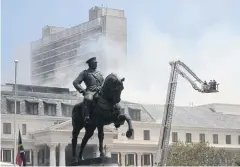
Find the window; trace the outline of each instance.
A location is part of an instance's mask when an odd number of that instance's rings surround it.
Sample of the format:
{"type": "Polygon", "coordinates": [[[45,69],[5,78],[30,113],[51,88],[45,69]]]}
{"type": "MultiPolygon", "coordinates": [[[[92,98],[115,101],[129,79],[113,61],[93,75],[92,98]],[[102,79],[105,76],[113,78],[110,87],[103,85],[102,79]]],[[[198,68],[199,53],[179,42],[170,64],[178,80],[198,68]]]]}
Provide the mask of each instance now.
{"type": "Polygon", "coordinates": [[[140,117],[140,111],[142,110],[136,109],[128,108],[129,114],[132,119],[132,120],[136,121],[140,121],[141,120],[140,117]]]}
{"type": "Polygon", "coordinates": [[[231,135],[226,135],[226,144],[231,144],[231,135]]]}
{"type": "MultiPolygon", "coordinates": [[[[10,113],[14,114],[15,112],[15,101],[13,100],[7,100],[7,109],[8,113],[10,113]]],[[[17,108],[16,113],[19,114],[20,114],[20,101],[17,101],[17,105],[16,103],[17,108]]]]}
{"type": "Polygon", "coordinates": [[[191,143],[192,142],[191,133],[186,133],[186,143],[191,143]]]}
{"type": "Polygon", "coordinates": [[[27,128],[26,124],[22,124],[22,135],[26,135],[27,133],[27,128]]]}
{"type": "Polygon", "coordinates": [[[52,116],[56,116],[56,104],[45,103],[44,101],[44,115],[52,116]]]}
{"type": "Polygon", "coordinates": [[[205,142],[205,134],[200,134],[199,137],[200,142],[205,142]]]}
{"type": "Polygon", "coordinates": [[[144,130],[144,140],[150,140],[150,131],[148,130],[144,130]]]}
{"type": "Polygon", "coordinates": [[[218,144],[218,134],[213,134],[213,144],[218,144]]]}
{"type": "Polygon", "coordinates": [[[127,154],[127,165],[134,165],[134,158],[135,158],[134,154],[127,154]]]}
{"type": "Polygon", "coordinates": [[[133,130],[132,136],[129,138],[127,139],[134,139],[134,132],[133,130]]]}
{"type": "Polygon", "coordinates": [[[7,162],[11,163],[12,161],[12,150],[10,149],[2,149],[2,160],[3,162],[7,162]]]}
{"type": "Polygon", "coordinates": [[[151,165],[151,161],[150,163],[151,159],[150,156],[152,155],[149,154],[144,154],[143,157],[143,165],[150,166],[151,165]]]}
{"type": "Polygon", "coordinates": [[[72,113],[72,110],[73,106],[65,104],[62,104],[62,115],[67,117],[71,117],[72,113]]]}
{"type": "Polygon", "coordinates": [[[26,162],[27,164],[31,164],[32,163],[31,150],[25,150],[25,154],[26,162]]]}
{"type": "Polygon", "coordinates": [[[11,134],[11,123],[3,123],[3,134],[11,134]]]}
{"type": "Polygon", "coordinates": [[[114,163],[118,164],[119,162],[118,157],[118,153],[112,153],[111,156],[112,161],[113,159],[113,163],[114,163]]]}
{"type": "Polygon", "coordinates": [[[172,132],[172,142],[177,142],[178,140],[178,133],[176,132],[172,132]]]}
{"type": "Polygon", "coordinates": [[[26,106],[27,114],[34,115],[38,115],[38,103],[31,103],[27,101],[26,102],[26,106]]]}

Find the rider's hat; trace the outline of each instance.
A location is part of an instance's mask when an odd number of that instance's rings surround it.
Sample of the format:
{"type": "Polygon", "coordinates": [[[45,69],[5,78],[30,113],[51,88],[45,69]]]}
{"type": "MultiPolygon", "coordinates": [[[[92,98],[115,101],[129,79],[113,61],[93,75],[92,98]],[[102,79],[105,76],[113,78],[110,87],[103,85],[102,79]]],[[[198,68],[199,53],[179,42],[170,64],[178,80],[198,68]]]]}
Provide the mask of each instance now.
{"type": "Polygon", "coordinates": [[[96,57],[93,57],[89,59],[85,62],[88,64],[92,62],[97,62],[96,57]]]}

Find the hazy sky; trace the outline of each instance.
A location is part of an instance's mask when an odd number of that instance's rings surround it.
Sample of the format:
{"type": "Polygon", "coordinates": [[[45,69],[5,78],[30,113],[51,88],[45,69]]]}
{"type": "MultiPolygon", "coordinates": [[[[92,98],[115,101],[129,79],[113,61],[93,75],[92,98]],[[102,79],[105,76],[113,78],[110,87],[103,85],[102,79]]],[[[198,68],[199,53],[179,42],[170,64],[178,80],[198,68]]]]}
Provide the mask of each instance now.
{"type": "Polygon", "coordinates": [[[1,65],[2,83],[14,81],[14,59],[19,59],[19,73],[18,82],[25,84],[30,83],[29,61],[30,51],[30,42],[41,38],[42,28],[46,25],[50,25],[62,27],[70,27],[88,21],[88,10],[95,5],[107,4],[107,7],[112,8],[124,9],[127,20],[128,46],[128,53],[129,61],[127,70],[122,69],[122,73],[126,78],[125,89],[123,93],[123,99],[137,102],[165,104],[165,102],[170,70],[169,61],[175,59],[179,59],[186,63],[202,80],[216,79],[220,84],[220,93],[204,95],[194,91],[187,81],[179,77],[176,100],[176,105],[188,105],[192,101],[195,105],[209,103],[231,103],[240,104],[240,70],[239,66],[240,58],[240,1],[236,0],[156,0],[149,1],[143,0],[134,0],[130,1],[126,0],[116,1],[108,0],[90,0],[86,1],[80,0],[23,0],[19,1],[13,0],[2,0],[2,48],[1,65]]]}

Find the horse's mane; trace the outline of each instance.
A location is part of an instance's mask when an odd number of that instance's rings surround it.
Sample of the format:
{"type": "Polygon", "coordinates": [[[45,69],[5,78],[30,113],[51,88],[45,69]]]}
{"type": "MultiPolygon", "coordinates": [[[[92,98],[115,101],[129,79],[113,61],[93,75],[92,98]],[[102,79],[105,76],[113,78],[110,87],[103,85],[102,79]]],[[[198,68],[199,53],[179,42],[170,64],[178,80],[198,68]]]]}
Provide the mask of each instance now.
{"type": "Polygon", "coordinates": [[[110,78],[115,78],[119,80],[120,80],[117,74],[115,73],[111,73],[104,79],[107,80],[110,78]]]}
{"type": "Polygon", "coordinates": [[[113,73],[111,73],[108,75],[107,76],[104,81],[103,86],[111,80],[115,80],[120,81],[120,79],[117,74],[113,73]]]}
{"type": "Polygon", "coordinates": [[[121,80],[118,76],[118,75],[114,73],[110,73],[110,74],[106,76],[108,77],[106,77],[102,86],[102,91],[106,91],[108,89],[112,86],[113,82],[117,81],[121,82],[121,80]]]}

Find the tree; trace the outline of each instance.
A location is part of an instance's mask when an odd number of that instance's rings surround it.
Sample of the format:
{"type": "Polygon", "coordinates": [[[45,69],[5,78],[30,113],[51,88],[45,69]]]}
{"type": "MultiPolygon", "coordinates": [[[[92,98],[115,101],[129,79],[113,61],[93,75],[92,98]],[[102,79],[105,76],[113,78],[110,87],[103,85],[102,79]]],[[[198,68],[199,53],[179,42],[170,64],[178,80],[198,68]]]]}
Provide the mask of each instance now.
{"type": "Polygon", "coordinates": [[[197,143],[185,144],[182,142],[178,142],[173,144],[169,147],[168,159],[167,162],[167,166],[216,166],[237,165],[237,161],[240,160],[240,151],[231,152],[224,149],[215,148],[208,145],[210,144],[206,143],[197,143]]]}

